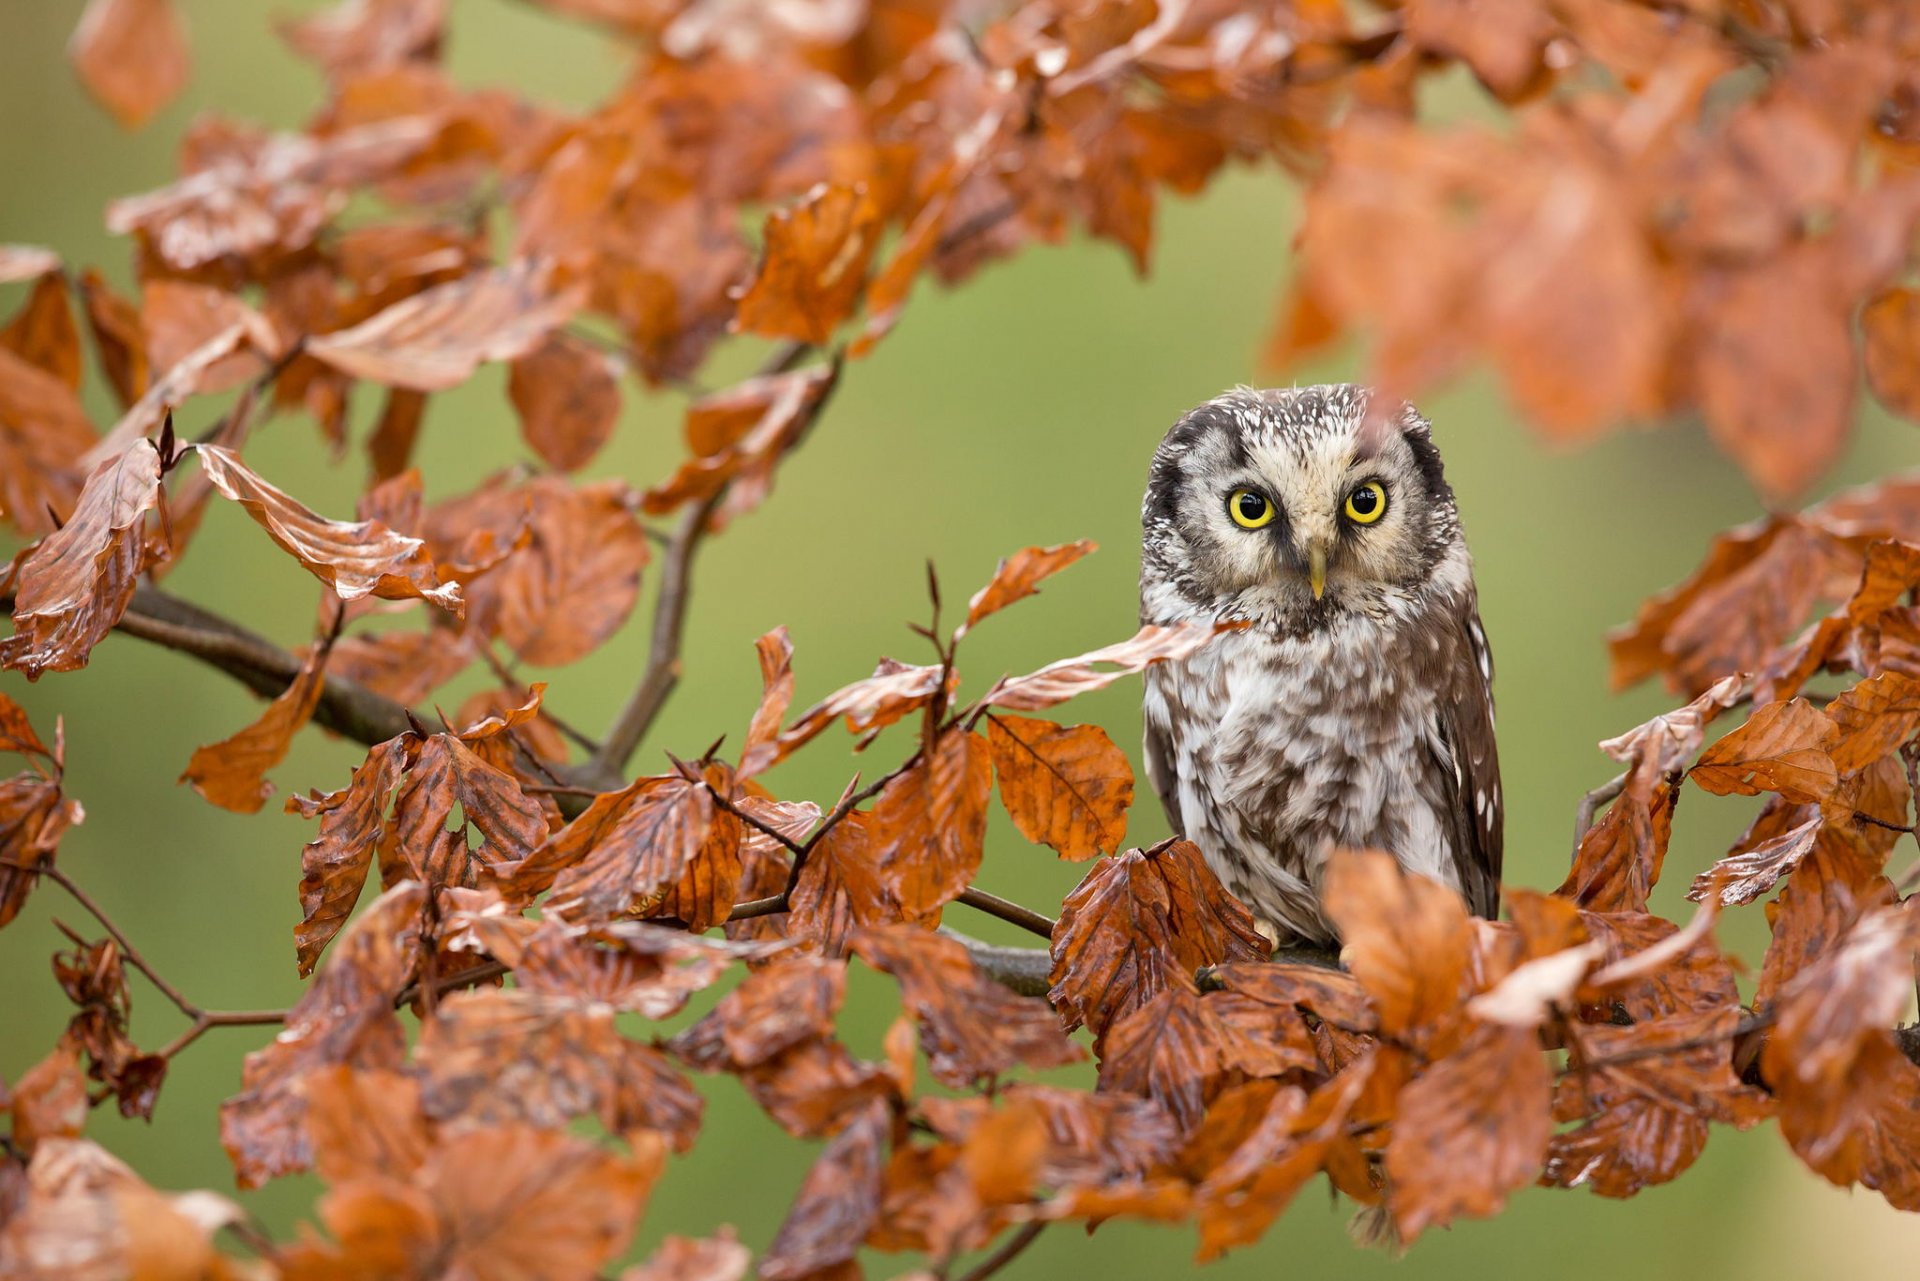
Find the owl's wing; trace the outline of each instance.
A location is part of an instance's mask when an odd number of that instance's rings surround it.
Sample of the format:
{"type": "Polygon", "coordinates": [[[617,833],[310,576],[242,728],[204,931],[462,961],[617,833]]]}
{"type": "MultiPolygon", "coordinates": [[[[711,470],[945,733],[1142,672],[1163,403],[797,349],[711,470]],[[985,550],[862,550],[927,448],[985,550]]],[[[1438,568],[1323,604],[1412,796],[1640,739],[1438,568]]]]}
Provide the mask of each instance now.
{"type": "Polygon", "coordinates": [[[1493,671],[1490,649],[1478,613],[1476,595],[1468,592],[1452,625],[1458,628],[1459,649],[1444,678],[1448,683],[1438,708],[1438,744],[1441,790],[1451,794],[1443,811],[1452,815],[1454,856],[1462,890],[1472,912],[1489,919],[1497,914],[1503,855],[1503,809],[1491,687],[1493,671]]]}
{"type": "Polygon", "coordinates": [[[1150,715],[1146,720],[1144,743],[1144,762],[1148,778],[1160,798],[1169,826],[1175,836],[1186,836],[1180,808],[1177,769],[1170,733],[1156,724],[1150,715]]]}

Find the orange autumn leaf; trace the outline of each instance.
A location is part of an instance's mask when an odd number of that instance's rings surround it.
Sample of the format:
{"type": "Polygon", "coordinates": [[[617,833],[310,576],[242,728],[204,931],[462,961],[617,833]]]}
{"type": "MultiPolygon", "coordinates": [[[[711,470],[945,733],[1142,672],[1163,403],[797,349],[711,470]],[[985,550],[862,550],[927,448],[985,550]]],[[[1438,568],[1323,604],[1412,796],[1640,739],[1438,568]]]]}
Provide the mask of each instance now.
{"type": "Polygon", "coordinates": [[[74,33],[67,53],[87,90],[126,128],[140,128],[182,90],[188,77],[189,54],[182,22],[171,0],[92,0],[74,33]]]}
{"type": "Polygon", "coordinates": [[[1002,800],[1020,832],[1031,841],[1050,846],[1066,860],[1081,861],[1118,850],[1125,839],[1128,809],[1133,799],[1134,775],[1126,756],[1097,725],[1065,726],[1024,717],[988,716],[987,729],[1002,800]]]}
{"type": "Polygon", "coordinates": [[[1070,1027],[1085,1023],[1103,1037],[1115,1020],[1147,1003],[1170,985],[1186,982],[1202,967],[1264,958],[1269,949],[1247,908],[1228,895],[1193,844],[1175,839],[1144,851],[1135,850],[1097,861],[1063,904],[1051,944],[1050,998],[1070,1027]]]}
{"type": "Polygon", "coordinates": [[[991,753],[983,738],[956,726],[939,735],[919,762],[888,784],[876,799],[872,811],[872,838],[880,879],[908,916],[933,915],[971,883],[981,863],[992,778],[991,753]]]}
{"type": "Polygon", "coordinates": [[[1398,1232],[1410,1243],[1430,1227],[1446,1225],[1461,1217],[1488,1217],[1501,1209],[1510,1193],[1536,1180],[1546,1156],[1553,1129],[1548,1109],[1552,1080],[1534,1030],[1482,1024],[1462,1045],[1402,1090],[1386,1157],[1390,1203],[1398,1232]]]}
{"type": "Polygon", "coordinates": [[[837,327],[853,313],[865,284],[867,265],[882,233],[881,214],[862,187],[823,186],[815,188],[797,205],[768,214],[762,258],[753,281],[739,297],[736,325],[747,332],[817,344],[828,343],[837,327]]]}
{"type": "Polygon", "coordinates": [[[956,641],[982,619],[1038,591],[1040,583],[1097,549],[1092,540],[1080,540],[1076,542],[1054,546],[1025,548],[1000,562],[991,581],[970,599],[967,616],[955,632],[956,641]]]}
{"type": "Polygon", "coordinates": [[[620,414],[619,365],[579,339],[557,333],[511,363],[507,392],[518,416],[524,439],[543,460],[559,471],[575,471],[589,463],[610,437],[620,414]]]}
{"type": "Polygon", "coordinates": [[[239,813],[257,813],[273,791],[264,774],[284,758],[296,733],[311,717],[325,688],[328,645],[315,645],[286,689],[271,702],[259,718],[226,739],[197,748],[180,778],[216,806],[239,813]]]}

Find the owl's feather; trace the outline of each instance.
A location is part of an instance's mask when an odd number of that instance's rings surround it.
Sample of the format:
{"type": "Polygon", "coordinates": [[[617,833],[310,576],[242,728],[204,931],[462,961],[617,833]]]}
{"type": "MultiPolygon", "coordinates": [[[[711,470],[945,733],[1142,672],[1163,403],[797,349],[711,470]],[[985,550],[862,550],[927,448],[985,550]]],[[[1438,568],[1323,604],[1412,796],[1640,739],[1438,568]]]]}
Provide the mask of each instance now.
{"type": "Polygon", "coordinates": [[[1155,457],[1143,511],[1142,620],[1236,619],[1250,623],[1186,660],[1150,670],[1145,701],[1147,771],[1175,829],[1197,843],[1223,881],[1280,935],[1327,943],[1335,934],[1318,903],[1320,871],[1333,848],[1362,845],[1390,849],[1408,868],[1455,886],[1475,912],[1490,915],[1497,908],[1502,819],[1491,693],[1491,663],[1454,503],[1426,422],[1411,411],[1372,415],[1364,389],[1340,386],[1267,392],[1238,390],[1194,410],[1170,431],[1155,457]],[[1226,495],[1246,486],[1261,489],[1280,509],[1271,528],[1240,529],[1226,516],[1226,495]],[[1386,515],[1370,527],[1341,515],[1344,497],[1365,480],[1381,481],[1390,492],[1386,515]],[[1315,541],[1329,556],[1325,595],[1314,596],[1305,567],[1315,541]]]}

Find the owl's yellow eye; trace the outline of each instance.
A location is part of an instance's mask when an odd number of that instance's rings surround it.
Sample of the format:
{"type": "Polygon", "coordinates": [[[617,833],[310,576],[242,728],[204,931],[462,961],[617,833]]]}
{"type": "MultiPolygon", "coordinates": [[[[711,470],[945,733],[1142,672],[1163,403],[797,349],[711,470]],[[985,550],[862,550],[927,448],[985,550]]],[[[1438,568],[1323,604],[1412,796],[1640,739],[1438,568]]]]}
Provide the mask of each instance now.
{"type": "Polygon", "coordinates": [[[1265,496],[1255,490],[1242,488],[1234,491],[1228,497],[1227,505],[1229,513],[1234,522],[1242,528],[1252,530],[1268,525],[1274,519],[1275,509],[1265,496]]]}
{"type": "Polygon", "coordinates": [[[1344,513],[1349,520],[1362,525],[1372,524],[1383,516],[1387,508],[1387,496],[1385,488],[1380,482],[1370,481],[1362,484],[1349,493],[1344,504],[1344,513]]]}

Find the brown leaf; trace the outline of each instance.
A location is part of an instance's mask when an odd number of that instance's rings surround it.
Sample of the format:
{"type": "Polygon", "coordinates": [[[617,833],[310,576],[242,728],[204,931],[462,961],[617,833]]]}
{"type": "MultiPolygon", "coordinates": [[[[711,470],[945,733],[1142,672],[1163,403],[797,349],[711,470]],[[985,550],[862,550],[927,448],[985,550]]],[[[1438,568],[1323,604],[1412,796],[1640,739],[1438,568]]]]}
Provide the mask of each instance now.
{"type": "Polygon", "coordinates": [[[774,1240],[760,1262],[759,1275],[767,1281],[806,1281],[852,1262],[879,1214],[886,1146],[891,1132],[891,1119],[884,1103],[869,1104],[828,1144],[808,1174],[774,1240]]]}
{"type": "MultiPolygon", "coordinates": [[[[1686,582],[1644,603],[1634,623],[1609,635],[1613,683],[1621,688],[1656,672],[1666,672],[1672,685],[1695,693],[1732,672],[1766,670],[1770,655],[1804,626],[1818,600],[1845,600],[1857,589],[1865,590],[1863,555],[1875,540],[1920,541],[1920,486],[1909,478],[1897,477],[1845,492],[1799,516],[1778,516],[1731,531],[1716,540],[1706,559],[1686,582]]],[[[1894,602],[1881,594],[1898,571],[1900,557],[1880,569],[1881,580],[1860,612],[1871,617],[1894,602]]]]}
{"type": "Polygon", "coordinates": [[[1386,1157],[1389,1201],[1399,1233],[1410,1243],[1429,1227],[1446,1225],[1460,1217],[1488,1217],[1502,1209],[1509,1193],[1533,1181],[1541,1169],[1554,1128],[1549,1114],[1551,1077],[1534,1031],[1483,1024],[1456,1050],[1402,1089],[1386,1157]]]}
{"type": "Polygon", "coordinates": [[[1231,962],[1265,959],[1268,949],[1247,909],[1224,891],[1194,844],[1176,839],[1143,852],[1136,850],[1098,861],[1063,904],[1051,945],[1050,998],[1069,1029],[1085,1022],[1102,1038],[1117,1019],[1147,1003],[1170,985],[1186,982],[1199,968],[1231,962]]]}
{"type": "Polygon", "coordinates": [[[1776,1017],[1761,1060],[1766,1075],[1787,1097],[1787,1107],[1804,1106],[1814,1097],[1846,1092],[1857,1061],[1904,1013],[1912,995],[1916,952],[1920,952],[1920,906],[1907,902],[1864,912],[1829,949],[1781,988],[1772,1007],[1776,1017]]]}
{"type": "Polygon", "coordinates": [[[880,213],[863,186],[820,185],[795,206],[770,212],[766,220],[763,254],[755,278],[739,298],[736,326],[744,331],[824,346],[857,306],[866,280],[867,267],[883,229],[880,213]]]}
{"type": "Polygon", "coordinates": [[[1623,792],[1602,817],[1581,839],[1572,867],[1558,894],[1596,911],[1643,911],[1661,871],[1670,836],[1676,799],[1673,779],[1699,749],[1713,720],[1747,694],[1749,683],[1745,677],[1730,676],[1718,681],[1686,706],[1661,715],[1600,745],[1605,753],[1628,766],[1623,792]]]}
{"type": "Polygon", "coordinates": [[[1264,1040],[1221,1016],[1219,1002],[1201,995],[1185,973],[1177,973],[1149,999],[1112,1021],[1101,1040],[1099,1088],[1151,1099],[1165,1109],[1181,1132],[1189,1135],[1201,1124],[1207,1106],[1222,1090],[1249,1077],[1275,1074],[1284,1067],[1264,1040]]]}
{"type": "Polygon", "coordinates": [[[644,1263],[633,1265],[620,1274],[620,1281],[742,1281],[751,1260],[751,1251],[737,1240],[731,1228],[723,1225],[712,1238],[697,1238],[669,1235],[644,1263]]]}
{"type": "Polygon", "coordinates": [[[84,820],[84,810],[77,801],[63,799],[59,780],[32,772],[24,772],[0,782],[0,928],[16,917],[41,878],[28,869],[50,864],[65,829],[84,820]]]}
{"type": "Polygon", "coordinates": [[[81,385],[82,361],[79,333],[69,301],[66,280],[58,273],[57,268],[37,278],[27,300],[0,332],[0,344],[28,363],[52,375],[69,388],[77,391],[81,385]]]}
{"type": "Polygon", "coordinates": [[[50,1053],[25,1071],[11,1091],[11,1142],[30,1154],[43,1140],[79,1137],[90,1111],[86,1079],[81,1069],[78,1045],[65,1037],[50,1053]]]}
{"type": "Polygon", "coordinates": [[[663,514],[692,501],[706,501],[726,488],[726,496],[709,518],[709,527],[716,530],[730,519],[755,509],[770,493],[779,462],[800,442],[839,376],[839,363],[834,361],[779,374],[755,377],[695,402],[688,408],[686,434],[698,456],[687,460],[671,477],[646,492],[642,503],[649,514],[663,514]]]}
{"type": "Polygon", "coordinates": [[[932,1076],[953,1088],[965,1088],[1002,1075],[1018,1064],[1042,1070],[1082,1060],[1085,1053],[1065,1037],[1051,1008],[1044,1001],[1018,996],[977,970],[964,944],[909,925],[864,928],[849,941],[851,950],[898,981],[904,1005],[915,1014],[932,1076]]]}
{"type": "Polygon", "coordinates": [[[611,1133],[629,1136],[641,1130],[659,1133],[676,1152],[689,1150],[698,1132],[703,1106],[701,1098],[656,1049],[621,1037],[615,1027],[613,1007],[588,995],[566,996],[517,990],[462,992],[446,997],[424,1029],[414,1057],[424,1072],[422,1087],[426,1113],[438,1121],[464,1126],[522,1122],[548,1130],[564,1130],[576,1117],[595,1116],[611,1133]]]}
{"type": "Polygon", "coordinates": [[[814,845],[792,888],[789,901],[788,937],[815,944],[825,956],[843,956],[849,935],[858,928],[909,919],[882,873],[871,817],[864,812],[850,812],[814,845]]]}
{"type": "Polygon", "coordinates": [[[669,1047],[683,1059],[704,1069],[736,1071],[759,1067],[810,1041],[831,1040],[845,995],[846,962],[792,953],[750,973],[740,986],[726,995],[702,1021],[675,1037],[669,1047]]]}
{"type": "Polygon", "coordinates": [[[528,897],[551,884],[553,891],[545,910],[571,921],[606,921],[650,912],[681,879],[691,861],[699,855],[713,822],[714,806],[705,787],[675,776],[641,778],[620,791],[601,794],[565,828],[554,834],[513,876],[514,891],[528,897]]]}
{"type": "Polygon", "coordinates": [[[33,728],[26,710],[4,693],[0,691],[0,751],[16,752],[29,757],[37,756],[57,764],[57,753],[48,749],[33,728]]]}
{"type": "Polygon", "coordinates": [[[58,272],[61,265],[60,255],[50,248],[14,243],[0,243],[0,285],[36,279],[58,272]]]}
{"type": "Polygon", "coordinates": [[[345,0],[335,7],[298,20],[282,20],[277,27],[293,51],[314,62],[335,77],[377,71],[437,55],[444,31],[447,0],[345,0]]]}
{"type": "Polygon", "coordinates": [[[86,89],[124,127],[131,129],[144,125],[184,88],[188,75],[189,53],[183,26],[171,0],[93,0],[83,14],[69,45],[68,56],[86,89]]]}
{"type": "MultiPolygon", "coordinates": [[[[1256,1120],[1229,1151],[1205,1163],[1207,1173],[1197,1190],[1194,1209],[1200,1232],[1199,1261],[1210,1261],[1234,1247],[1256,1243],[1323,1163],[1331,1146],[1348,1124],[1351,1111],[1369,1077],[1370,1061],[1353,1065],[1307,1097],[1298,1087],[1282,1087],[1268,1081],[1255,1081],[1236,1088],[1216,1101],[1221,1109],[1243,1108],[1256,1120]]],[[[1190,1151],[1216,1146],[1217,1111],[1210,1108],[1205,1122],[1188,1147],[1190,1151]]]]}
{"type": "Polygon", "coordinates": [[[1780,1101],[1780,1128],[1791,1147],[1812,1168],[1837,1186],[1862,1185],[1880,1191],[1896,1209],[1920,1210],[1920,1069],[1895,1046],[1891,1033],[1882,1032],[1864,1043],[1843,1088],[1810,1090],[1785,1084],[1780,1101]]]}
{"type": "Polygon", "coordinates": [[[386,599],[425,599],[458,615],[463,605],[458,586],[440,580],[431,556],[420,539],[399,534],[376,521],[343,522],[324,519],[257,475],[229,450],[210,444],[194,448],[207,477],[224,496],[240,504],[271,538],[346,602],[370,595],[386,599]]]}
{"type": "Polygon", "coordinates": [[[1920,291],[1898,286],[1882,293],[1861,310],[1860,321],[1864,338],[1863,353],[1867,378],[1876,396],[1887,407],[1909,419],[1920,420],[1920,291]]]}
{"type": "Polygon", "coordinates": [[[793,647],[784,624],[756,640],[764,692],[749,725],[742,751],[739,776],[745,780],[760,772],[778,758],[777,740],[794,692],[792,665],[793,647]]]}
{"type": "Polygon", "coordinates": [[[246,326],[237,321],[219,329],[154,380],[112,428],[89,451],[85,460],[91,464],[115,456],[160,428],[174,407],[203,390],[203,383],[212,371],[232,361],[250,340],[246,326]]]}
{"type": "Polygon", "coordinates": [[[304,1078],[299,1091],[306,1102],[304,1121],[311,1143],[316,1171],[330,1184],[385,1175],[404,1178],[419,1169],[432,1145],[426,1121],[420,1110],[420,1086],[412,1076],[381,1070],[357,1071],[345,1065],[315,1069],[304,1078]]]}
{"type": "Polygon", "coordinates": [[[620,415],[619,363],[579,339],[556,332],[527,354],[511,362],[507,393],[518,415],[524,440],[549,466],[562,471],[575,471],[589,463],[610,437],[620,415]]]}
{"type": "Polygon", "coordinates": [[[161,470],[159,454],[150,442],[138,441],[117,458],[99,465],[91,474],[67,523],[44,539],[25,557],[14,605],[15,634],[0,642],[0,666],[21,671],[32,681],[46,671],[71,671],[85,666],[91,650],[119,620],[133,596],[143,557],[142,530],[145,515],[158,502],[161,470]]]}
{"type": "Polygon", "coordinates": [[[1824,710],[1841,733],[1829,752],[1835,769],[1844,776],[1866,768],[1904,745],[1920,727],[1920,679],[1903,673],[1890,672],[1861,681],[1830,702],[1824,710]]]}
{"type": "Polygon", "coordinates": [[[890,725],[930,702],[942,689],[943,670],[939,665],[909,666],[884,658],[872,676],[843,687],[802,713],[776,740],[777,755],[765,764],[776,763],[829,727],[834,720],[844,715],[850,732],[861,734],[890,725]]]}
{"type": "Polygon", "coordinates": [[[1555,1089],[1553,1118],[1582,1123],[1552,1136],[1542,1180],[1556,1187],[1589,1186],[1599,1195],[1619,1198],[1676,1178],[1694,1163],[1707,1141],[1710,1120],[1748,1128],[1769,1111],[1766,1095],[1739,1082],[1732,1068],[1734,1036],[1740,1020],[1736,1009],[1720,1007],[1623,1026],[1575,1024],[1571,1031],[1580,1052],[1555,1089]]]}
{"type": "Polygon", "coordinates": [[[1002,801],[1023,837],[1054,848],[1064,859],[1079,861],[1118,851],[1124,840],[1135,780],[1126,756],[1099,727],[1090,725],[1064,727],[1045,721],[1019,717],[988,716],[988,736],[1002,801]]]}
{"type": "Polygon", "coordinates": [[[883,788],[872,809],[871,837],[882,882],[910,918],[934,915],[971,883],[981,863],[992,780],[991,753],[981,737],[956,726],[939,735],[921,759],[883,788]]]}
{"type": "Polygon", "coordinates": [[[10,1216],[0,1231],[0,1258],[7,1261],[10,1276],[81,1281],[111,1277],[224,1277],[240,1274],[248,1265],[217,1254],[211,1241],[215,1231],[241,1223],[245,1216],[230,1200],[205,1190],[166,1196],[148,1187],[127,1166],[90,1141],[54,1137],[40,1143],[22,1176],[8,1180],[10,1216]]]}
{"type": "Polygon", "coordinates": [[[1038,591],[1039,584],[1097,549],[1097,544],[1088,539],[1066,544],[1029,547],[1001,560],[991,581],[970,599],[967,616],[955,634],[955,642],[981,620],[1038,591]]]}
{"type": "Polygon", "coordinates": [[[76,394],[55,376],[19,357],[10,349],[0,345],[0,515],[19,532],[32,536],[50,534],[70,516],[84,480],[83,456],[95,445],[96,436],[76,394]]]}
{"type": "Polygon", "coordinates": [[[242,1186],[255,1188],[268,1179],[309,1166],[313,1151],[304,1126],[306,1102],[299,1089],[303,1077],[316,1070],[344,1063],[362,1069],[399,1070],[405,1053],[405,1039],[392,1002],[414,973],[418,918],[426,894],[416,882],[404,882],[385,893],[346,933],[329,964],[288,1013],[284,1029],[269,1045],[246,1056],[240,1093],[221,1105],[220,1136],[242,1186]]]}
{"type": "Polygon", "coordinates": [[[189,394],[212,394],[236,387],[264,373],[267,359],[278,354],[283,345],[272,323],[232,294],[214,287],[156,278],[143,284],[141,323],[151,367],[169,371],[195,358],[195,354],[237,325],[245,335],[247,349],[226,358],[206,363],[189,378],[169,374],[177,390],[171,399],[179,401],[189,394]]]}
{"type": "Polygon", "coordinates": [[[150,363],[146,355],[144,334],[138,309],[115,291],[97,272],[89,268],[79,277],[79,292],[101,370],[122,406],[131,406],[148,388],[150,363]]]}
{"type": "Polygon", "coordinates": [[[1759,707],[1746,723],[1732,731],[1704,752],[1688,776],[1713,794],[1755,795],[1767,790],[1799,802],[1818,802],[1833,792],[1837,769],[1828,751],[1838,743],[1839,731],[1833,721],[1802,698],[1759,707]]]}
{"type": "Polygon", "coordinates": [[[498,601],[497,629],[524,661],[541,666],[567,666],[601,646],[626,621],[638,599],[640,572],[650,557],[646,536],[635,515],[628,487],[616,480],[574,488],[555,478],[535,482],[531,489],[530,541],[487,575],[486,595],[498,601]]]}
{"type": "Polygon", "coordinates": [[[302,850],[300,896],[304,919],[294,928],[300,975],[310,974],[320,954],[347,921],[360,894],[376,848],[381,844],[386,828],[384,816],[390,796],[416,743],[410,735],[375,746],[354,772],[349,787],[324,795],[312,791],[307,797],[290,797],[286,811],[321,820],[317,836],[302,850]]]}
{"type": "Polygon", "coordinates": [[[432,889],[479,884],[482,873],[504,873],[526,861],[548,836],[545,812],[512,775],[491,765],[458,737],[439,733],[424,740],[413,753],[396,797],[390,831],[396,853],[410,864],[413,877],[432,889]],[[462,826],[447,842],[449,818],[456,803],[461,808],[462,826]],[[485,840],[470,846],[467,827],[477,830],[485,840]]]}
{"type": "Polygon", "coordinates": [[[1383,1032],[1443,1053],[1458,1028],[1470,943],[1470,925],[1465,905],[1457,893],[1435,881],[1403,869],[1391,855],[1378,851],[1343,851],[1330,858],[1323,873],[1323,904],[1343,938],[1342,960],[1366,988],[1375,1005],[1383,1032]]]}
{"type": "MultiPolygon", "coordinates": [[[[716,806],[702,845],[661,900],[659,913],[684,923],[693,932],[702,933],[727,921],[746,873],[742,850],[745,826],[735,814],[716,806]]],[[[732,775],[723,763],[713,763],[705,771],[705,781],[714,795],[731,796],[734,790],[732,775]]]]}
{"type": "Polygon", "coordinates": [[[402,1275],[457,1275],[479,1281],[541,1281],[553,1277],[591,1276],[624,1249],[659,1169],[648,1156],[626,1161],[579,1137],[515,1124],[468,1130],[441,1138],[411,1178],[389,1176],[354,1179],[335,1187],[320,1203],[321,1218],[341,1246],[326,1253],[321,1275],[341,1275],[361,1260],[385,1260],[402,1275]]]}
{"type": "Polygon", "coordinates": [[[309,721],[325,687],[328,647],[324,644],[313,647],[285,691],[273,699],[259,718],[225,740],[198,748],[178,781],[189,782],[208,802],[238,813],[257,813],[274,790],[264,775],[284,758],[296,733],[309,721]]]}
{"type": "Polygon", "coordinates": [[[1750,904],[1767,894],[1782,877],[1789,875],[1812,850],[1820,836],[1824,821],[1816,811],[1794,825],[1758,841],[1742,841],[1742,847],[1696,876],[1686,896],[1695,903],[1714,895],[1722,907],[1750,904]]]}
{"type": "Polygon", "coordinates": [[[482,362],[514,360],[531,352],[578,310],[583,300],[579,291],[551,291],[545,269],[523,261],[509,267],[481,271],[401,300],[356,326],[309,339],[307,353],[352,376],[424,392],[445,391],[463,383],[482,362]]]}
{"type": "Polygon", "coordinates": [[[983,700],[992,705],[1019,711],[1041,711],[1080,694],[1103,688],[1124,675],[1135,673],[1154,663],[1184,659],[1208,643],[1218,632],[1237,629],[1241,624],[1183,623],[1170,626],[1147,624],[1130,640],[1072,658],[1056,661],[1023,677],[1001,678],[983,700]],[[1105,672],[1096,669],[1101,664],[1114,664],[1117,670],[1105,672]]]}

